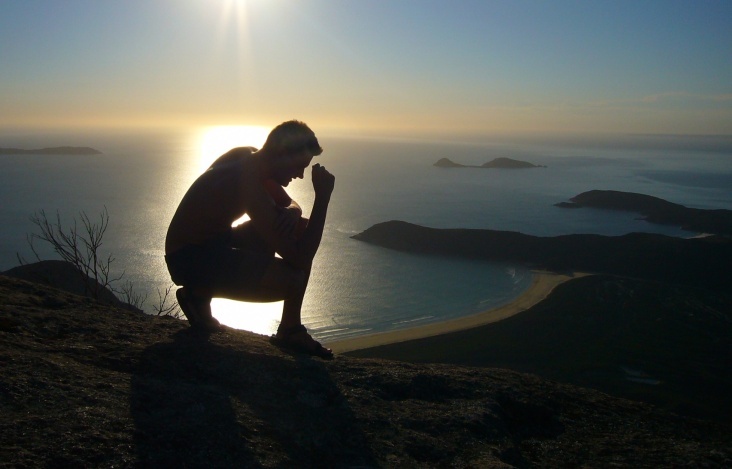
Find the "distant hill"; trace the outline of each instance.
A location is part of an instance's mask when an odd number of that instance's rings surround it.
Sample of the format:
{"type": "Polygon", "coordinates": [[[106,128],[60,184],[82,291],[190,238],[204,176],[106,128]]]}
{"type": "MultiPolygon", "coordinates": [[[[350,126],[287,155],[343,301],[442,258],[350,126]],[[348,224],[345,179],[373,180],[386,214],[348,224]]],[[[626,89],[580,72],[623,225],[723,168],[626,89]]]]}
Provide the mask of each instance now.
{"type": "Polygon", "coordinates": [[[36,149],[1,148],[0,149],[0,155],[21,155],[25,154],[30,155],[91,155],[102,154],[102,152],[90,147],[60,146],[58,146],[60,147],[52,147],[36,149]]]}
{"type": "Polygon", "coordinates": [[[35,263],[20,265],[0,273],[7,276],[45,285],[78,295],[94,298],[101,303],[138,312],[143,312],[135,307],[120,300],[112,291],[95,280],[79,271],[72,263],[60,260],[44,260],[35,263]]]}
{"type": "Polygon", "coordinates": [[[732,282],[732,240],[716,236],[702,238],[684,239],[649,233],[632,233],[621,236],[606,236],[587,234],[576,234],[551,237],[539,237],[516,232],[474,229],[435,229],[399,221],[390,221],[374,225],[353,238],[384,247],[407,252],[503,262],[518,262],[534,267],[557,271],[577,271],[612,274],[714,289],[727,289],[732,282]]]}
{"type": "Polygon", "coordinates": [[[447,158],[442,158],[435,163],[433,166],[447,168],[485,168],[508,169],[517,169],[532,168],[545,167],[547,166],[535,165],[528,162],[516,160],[510,158],[500,157],[501,158],[496,158],[479,166],[473,165],[465,165],[453,162],[453,161],[447,158]]]}
{"type": "Polygon", "coordinates": [[[571,202],[562,202],[554,205],[563,208],[577,208],[586,207],[635,212],[644,215],[646,220],[651,223],[677,225],[686,230],[700,232],[728,235],[732,235],[732,210],[719,209],[715,210],[690,208],[655,197],[643,194],[608,190],[592,190],[578,195],[570,199],[571,202]]]}

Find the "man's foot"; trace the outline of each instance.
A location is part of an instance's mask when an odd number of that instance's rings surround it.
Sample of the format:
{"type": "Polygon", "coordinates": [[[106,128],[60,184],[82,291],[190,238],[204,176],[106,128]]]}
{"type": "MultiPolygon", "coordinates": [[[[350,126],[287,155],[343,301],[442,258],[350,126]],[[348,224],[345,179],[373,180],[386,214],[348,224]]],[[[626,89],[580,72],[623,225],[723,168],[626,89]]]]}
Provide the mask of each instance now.
{"type": "Polygon", "coordinates": [[[270,337],[270,342],[274,345],[278,347],[296,352],[304,353],[326,359],[334,358],[332,350],[324,347],[309,335],[306,328],[302,325],[282,328],[284,327],[280,326],[276,334],[270,337]]]}
{"type": "Polygon", "coordinates": [[[194,329],[209,332],[217,332],[222,330],[222,326],[220,325],[219,321],[213,318],[210,307],[210,300],[200,299],[193,296],[187,288],[183,287],[176,291],[176,298],[181,309],[188,320],[190,325],[194,329]]]}

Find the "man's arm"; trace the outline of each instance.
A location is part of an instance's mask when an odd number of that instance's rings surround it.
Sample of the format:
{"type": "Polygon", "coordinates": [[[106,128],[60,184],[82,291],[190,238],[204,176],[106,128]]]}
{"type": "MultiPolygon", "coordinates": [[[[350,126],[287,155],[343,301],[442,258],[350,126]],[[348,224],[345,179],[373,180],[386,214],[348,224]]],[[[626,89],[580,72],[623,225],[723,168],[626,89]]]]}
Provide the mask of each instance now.
{"type": "Polygon", "coordinates": [[[278,224],[280,212],[266,192],[262,188],[260,184],[243,184],[244,196],[247,200],[248,212],[254,226],[260,234],[275,250],[285,261],[298,268],[309,269],[321,241],[328,207],[335,179],[324,167],[316,163],[312,168],[313,187],[315,191],[315,199],[309,221],[301,237],[297,239],[293,239],[290,232],[278,230],[278,224]]]}
{"type": "MultiPolygon", "coordinates": [[[[325,224],[326,217],[331,195],[334,188],[335,177],[319,164],[315,164],[312,168],[312,176],[313,186],[315,193],[315,198],[309,221],[302,236],[296,241],[297,247],[294,258],[290,262],[298,268],[309,268],[320,244],[325,224]]],[[[284,254],[279,254],[286,260],[284,254]]]]}
{"type": "Polygon", "coordinates": [[[263,182],[264,187],[267,193],[272,199],[279,210],[275,225],[275,230],[282,236],[299,238],[302,232],[298,233],[298,228],[302,218],[302,210],[298,203],[291,198],[282,186],[278,184],[275,180],[270,179],[263,182]]]}

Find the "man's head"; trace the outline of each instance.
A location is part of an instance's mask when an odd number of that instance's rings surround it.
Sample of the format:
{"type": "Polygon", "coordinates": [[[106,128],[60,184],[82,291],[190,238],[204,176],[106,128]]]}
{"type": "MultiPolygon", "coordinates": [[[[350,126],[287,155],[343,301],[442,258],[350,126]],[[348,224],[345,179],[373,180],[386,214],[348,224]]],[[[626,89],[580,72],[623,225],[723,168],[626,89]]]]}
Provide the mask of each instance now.
{"type": "Polygon", "coordinates": [[[280,124],[271,131],[261,151],[265,154],[269,162],[269,176],[283,186],[287,186],[292,179],[303,178],[304,171],[309,165],[313,157],[321,154],[322,150],[314,133],[307,125],[300,121],[292,120],[280,124]]]}
{"type": "Polygon", "coordinates": [[[314,133],[305,123],[296,120],[292,120],[283,123],[274,128],[269,134],[262,150],[269,155],[277,157],[307,151],[311,157],[322,154],[322,150],[314,133]]]}

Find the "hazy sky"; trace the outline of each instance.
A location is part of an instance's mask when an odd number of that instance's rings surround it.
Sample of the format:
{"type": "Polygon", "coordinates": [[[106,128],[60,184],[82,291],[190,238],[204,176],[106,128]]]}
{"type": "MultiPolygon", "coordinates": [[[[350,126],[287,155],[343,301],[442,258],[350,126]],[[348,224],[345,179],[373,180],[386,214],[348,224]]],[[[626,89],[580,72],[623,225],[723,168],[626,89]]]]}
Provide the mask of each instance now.
{"type": "Polygon", "coordinates": [[[371,133],[464,134],[516,131],[563,131],[732,134],[732,1],[605,1],[259,0],[46,0],[0,0],[0,123],[3,127],[102,125],[272,125],[296,117],[318,128],[371,133]]]}

